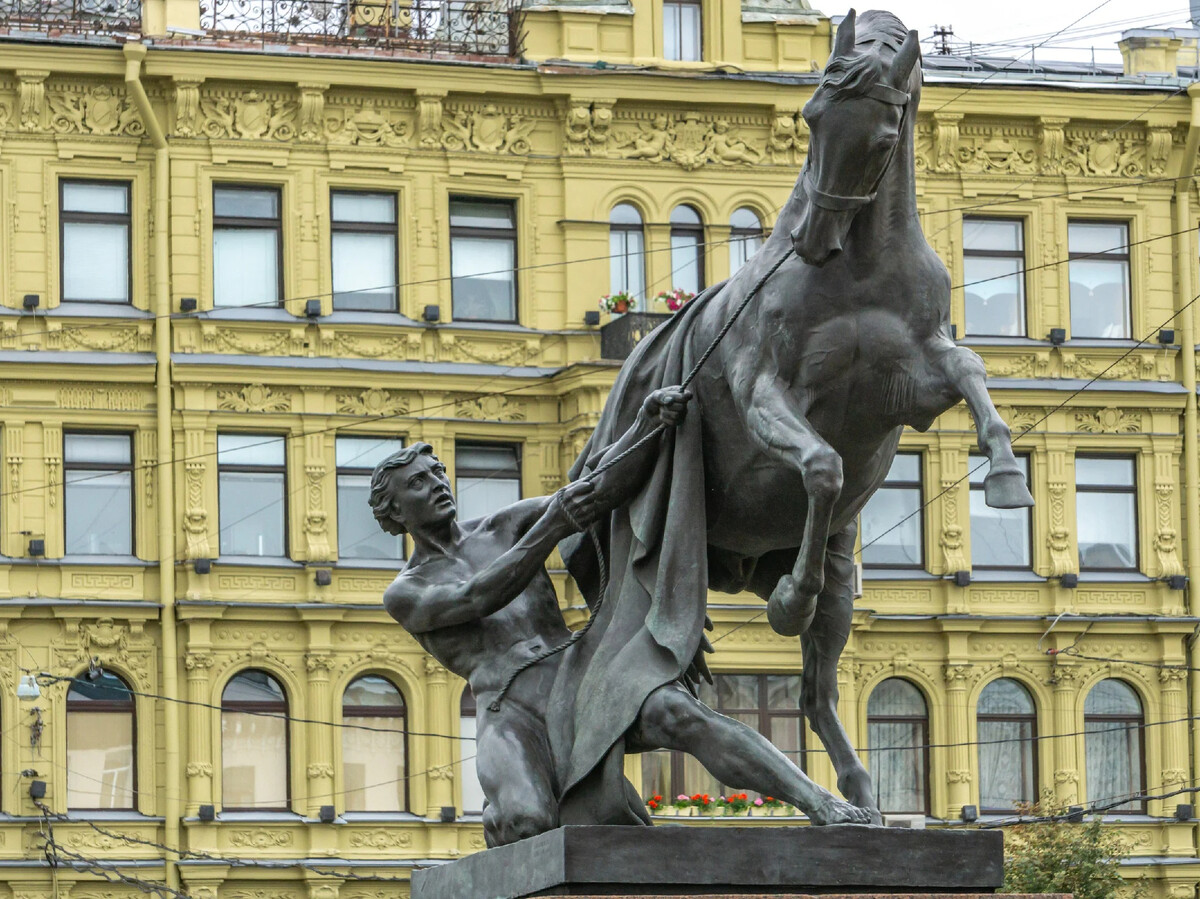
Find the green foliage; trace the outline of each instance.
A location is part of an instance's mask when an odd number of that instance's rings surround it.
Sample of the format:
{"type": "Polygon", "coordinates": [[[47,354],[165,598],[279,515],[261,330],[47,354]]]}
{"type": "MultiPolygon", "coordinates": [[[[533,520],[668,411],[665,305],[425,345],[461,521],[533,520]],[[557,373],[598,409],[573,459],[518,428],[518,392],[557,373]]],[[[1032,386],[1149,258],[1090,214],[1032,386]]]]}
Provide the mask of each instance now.
{"type": "MultiPolygon", "coordinates": [[[[1129,845],[1117,832],[1104,828],[1098,817],[1084,823],[1071,823],[1061,820],[1029,822],[1005,828],[1005,876],[1002,893],[1070,893],[1077,899],[1115,899],[1119,895],[1140,899],[1145,893],[1145,884],[1129,884],[1120,875],[1120,862],[1129,852],[1129,845]]],[[[1042,810],[1033,807],[1021,810],[1023,815],[1060,815],[1064,810],[1042,810]]]]}

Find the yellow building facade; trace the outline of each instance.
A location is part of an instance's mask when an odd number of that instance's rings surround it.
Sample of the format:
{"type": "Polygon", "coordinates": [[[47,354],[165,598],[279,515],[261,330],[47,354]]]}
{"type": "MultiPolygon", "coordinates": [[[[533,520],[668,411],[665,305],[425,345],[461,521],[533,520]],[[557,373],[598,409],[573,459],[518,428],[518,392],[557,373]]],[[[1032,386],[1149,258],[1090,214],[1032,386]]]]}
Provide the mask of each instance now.
{"type": "MultiPolygon", "coordinates": [[[[406,895],[412,869],[483,849],[463,687],[388,618],[379,602],[398,560],[368,557],[361,461],[379,450],[346,438],[433,443],[462,493],[469,481],[480,504],[557,490],[595,423],[620,362],[602,357],[597,300],[626,286],[649,312],[657,292],[724,279],[786,201],[808,149],[802,110],[828,54],[835,23],[796,0],[537,1],[522,11],[470,3],[212,6],[184,0],[107,9],[0,7],[0,454],[0,898],[133,896],[148,881],[198,899],[375,899],[406,895]]],[[[928,60],[917,130],[918,201],[926,234],[951,271],[956,335],[985,358],[993,396],[1027,461],[1036,506],[1026,520],[989,521],[970,484],[975,431],[963,405],[901,442],[905,460],[863,532],[863,592],[840,668],[841,718],[873,770],[890,778],[894,812],[953,827],[1014,789],[1057,805],[1103,805],[1134,848],[1128,876],[1148,876],[1154,896],[1192,898],[1200,873],[1195,822],[1175,809],[1198,783],[1194,634],[1200,621],[1184,579],[1199,577],[1200,458],[1195,353],[1200,108],[1169,65],[1184,39],[1158,35],[1125,42],[1127,73],[992,73],[928,60]],[[984,308],[1018,311],[989,333],[984,308]],[[978,288],[988,279],[1015,286],[1016,298],[978,288]],[[1002,551],[992,537],[1016,533],[1026,542],[1002,551]]],[[[834,772],[797,712],[798,642],[772,634],[756,597],[711,595],[720,707],[763,729],[779,725],[815,780],[834,788],[834,772]]],[[[676,763],[630,762],[629,773],[649,794],[706,785],[676,763]]],[[[552,571],[569,622],[584,621],[583,603],[563,571],[552,571]]]]}

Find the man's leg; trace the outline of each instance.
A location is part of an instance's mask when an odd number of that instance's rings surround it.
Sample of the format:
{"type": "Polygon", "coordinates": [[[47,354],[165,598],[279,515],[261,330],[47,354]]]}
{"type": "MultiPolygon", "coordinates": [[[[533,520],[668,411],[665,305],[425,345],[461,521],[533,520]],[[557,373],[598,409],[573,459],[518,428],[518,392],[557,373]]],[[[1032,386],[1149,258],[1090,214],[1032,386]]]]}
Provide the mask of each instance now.
{"type": "Polygon", "coordinates": [[[716,779],[734,789],[747,789],[784,799],[804,811],[815,824],[848,823],[870,824],[869,813],[838,798],[813,782],[766,738],[742,723],[718,714],[696,699],[679,684],[670,684],[658,689],[648,697],[630,734],[632,745],[642,751],[661,748],[683,751],[695,757],[716,779]]]}
{"type": "Polygon", "coordinates": [[[488,802],[484,812],[484,834],[489,847],[504,845],[559,827],[558,805],[553,787],[551,758],[544,723],[510,697],[498,713],[483,712],[478,723],[476,763],[481,785],[488,802]]]}

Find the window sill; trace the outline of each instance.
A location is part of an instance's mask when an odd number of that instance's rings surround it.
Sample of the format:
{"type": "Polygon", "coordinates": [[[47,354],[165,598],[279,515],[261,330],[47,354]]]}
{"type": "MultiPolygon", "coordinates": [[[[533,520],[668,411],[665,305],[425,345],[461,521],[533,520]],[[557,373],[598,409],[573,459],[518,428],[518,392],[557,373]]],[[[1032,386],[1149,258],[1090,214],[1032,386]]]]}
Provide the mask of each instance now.
{"type": "Polygon", "coordinates": [[[262,556],[241,556],[227,555],[218,557],[212,560],[215,565],[227,565],[239,567],[274,567],[301,568],[305,567],[302,563],[295,561],[288,557],[262,556]]]}
{"type": "Polygon", "coordinates": [[[1029,570],[1013,569],[989,569],[985,570],[971,570],[971,582],[996,583],[1010,582],[1015,583],[1045,583],[1048,579],[1029,570]]]}
{"type": "Polygon", "coordinates": [[[351,324],[403,326],[426,328],[430,324],[414,320],[396,311],[336,310],[327,315],[320,316],[317,321],[322,324],[344,325],[351,324]]]}
{"type": "Polygon", "coordinates": [[[972,347],[1043,347],[1048,348],[1053,345],[1048,340],[1017,336],[976,336],[968,335],[956,339],[956,343],[961,346],[972,347]]]}
{"type": "Polygon", "coordinates": [[[66,565],[99,565],[149,567],[157,567],[158,563],[154,561],[143,560],[133,555],[94,555],[74,554],[61,556],[53,561],[66,565]]]}
{"type": "Polygon", "coordinates": [[[110,821],[160,823],[165,822],[165,817],[158,815],[147,815],[135,810],[73,810],[67,809],[65,821],[110,821]]]}
{"type": "Polygon", "coordinates": [[[1131,571],[1127,572],[1115,571],[1111,572],[1103,571],[1080,571],[1079,576],[1079,584],[1101,584],[1109,582],[1120,583],[1151,583],[1156,580],[1140,572],[1131,571]]]}
{"type": "Polygon", "coordinates": [[[922,569],[878,568],[863,568],[863,580],[940,580],[941,576],[932,574],[922,569]]]}
{"type": "Polygon", "coordinates": [[[372,560],[366,559],[342,560],[332,563],[332,567],[339,571],[352,571],[357,569],[377,571],[381,570],[400,571],[406,564],[408,560],[403,558],[394,560],[372,560]]]}
{"type": "Polygon", "coordinates": [[[130,303],[66,301],[53,308],[40,310],[41,314],[52,316],[70,316],[115,319],[151,319],[155,317],[153,312],[135,307],[130,303]]]}
{"type": "MultiPolygon", "coordinates": [[[[216,815],[217,823],[223,822],[252,823],[302,823],[306,820],[304,816],[290,811],[248,810],[244,811],[218,811],[216,815]]],[[[187,820],[199,820],[194,817],[187,820]]]]}
{"type": "Polygon", "coordinates": [[[339,816],[339,820],[347,824],[364,823],[409,823],[426,822],[426,819],[411,812],[388,812],[346,811],[339,816]]]}

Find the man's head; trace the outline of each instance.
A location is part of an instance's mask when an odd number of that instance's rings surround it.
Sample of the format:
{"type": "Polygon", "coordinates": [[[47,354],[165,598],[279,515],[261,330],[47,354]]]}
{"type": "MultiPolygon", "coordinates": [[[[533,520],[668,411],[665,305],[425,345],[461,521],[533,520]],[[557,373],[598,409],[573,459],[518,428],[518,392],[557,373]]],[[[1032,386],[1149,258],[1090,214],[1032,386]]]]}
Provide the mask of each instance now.
{"type": "Polygon", "coordinates": [[[390,455],[376,466],[372,475],[369,502],[375,517],[381,528],[393,535],[403,534],[415,526],[444,524],[453,519],[456,513],[456,506],[444,466],[433,453],[432,445],[419,442],[390,455]]]}

